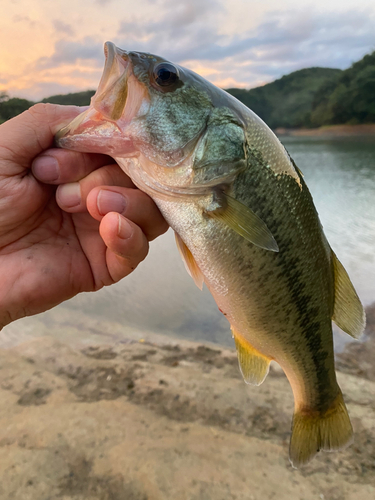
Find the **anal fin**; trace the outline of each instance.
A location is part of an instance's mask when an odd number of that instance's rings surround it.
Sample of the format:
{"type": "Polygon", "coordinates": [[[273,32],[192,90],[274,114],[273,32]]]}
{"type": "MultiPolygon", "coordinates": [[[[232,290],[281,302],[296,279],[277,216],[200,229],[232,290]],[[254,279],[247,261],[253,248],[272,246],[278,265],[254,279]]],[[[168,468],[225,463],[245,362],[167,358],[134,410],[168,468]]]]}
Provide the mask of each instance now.
{"type": "Polygon", "coordinates": [[[245,382],[252,385],[260,385],[265,379],[269,371],[269,366],[271,359],[263,355],[257,350],[239,334],[232,328],[232,332],[234,337],[238,358],[240,370],[245,382]]]}
{"type": "Polygon", "coordinates": [[[335,286],[335,295],[334,310],[332,318],[336,325],[354,338],[359,338],[365,327],[365,312],[358,296],[345,269],[332,250],[332,259],[334,268],[335,286]]]}
{"type": "Polygon", "coordinates": [[[175,233],[176,244],[183,261],[186,269],[188,273],[193,279],[198,288],[202,291],[204,281],[204,277],[197,264],[192,254],[179,235],[175,233]]]}

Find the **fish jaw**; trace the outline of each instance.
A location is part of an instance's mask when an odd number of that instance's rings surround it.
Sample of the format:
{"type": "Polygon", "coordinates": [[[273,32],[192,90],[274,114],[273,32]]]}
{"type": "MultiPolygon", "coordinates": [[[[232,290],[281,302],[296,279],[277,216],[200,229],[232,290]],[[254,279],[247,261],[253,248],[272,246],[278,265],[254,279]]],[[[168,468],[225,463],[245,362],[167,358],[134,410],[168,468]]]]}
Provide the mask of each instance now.
{"type": "Polygon", "coordinates": [[[107,154],[112,156],[120,151],[124,155],[134,153],[134,142],[129,138],[124,136],[116,123],[108,120],[104,117],[94,108],[90,106],[88,110],[79,115],[71,122],[55,134],[55,142],[58,147],[82,152],[99,153],[107,154]],[[102,140],[107,137],[112,137],[110,142],[102,140]]]}
{"type": "Polygon", "coordinates": [[[135,136],[131,131],[134,119],[147,113],[150,101],[147,88],[133,74],[133,65],[127,52],[118,48],[111,42],[105,42],[104,51],[106,59],[103,74],[96,92],[92,98],[89,108],[55,134],[55,142],[58,147],[84,152],[101,153],[113,156],[127,157],[136,155],[137,150],[135,136]]]}

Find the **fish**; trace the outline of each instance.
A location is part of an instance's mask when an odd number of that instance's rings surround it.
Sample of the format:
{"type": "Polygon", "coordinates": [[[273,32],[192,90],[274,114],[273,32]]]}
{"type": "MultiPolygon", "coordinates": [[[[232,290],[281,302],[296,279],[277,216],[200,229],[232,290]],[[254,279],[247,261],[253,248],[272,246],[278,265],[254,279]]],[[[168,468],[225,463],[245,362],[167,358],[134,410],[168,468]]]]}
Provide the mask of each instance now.
{"type": "Polygon", "coordinates": [[[328,243],[303,175],[273,132],[256,114],[232,96],[192,71],[153,54],[123,50],[108,41],[105,45],[105,64],[103,74],[89,108],[58,132],[55,139],[57,146],[77,151],[109,154],[131,178],[135,185],[152,198],[175,233],[177,245],[188,272],[200,290],[204,283],[229,322],[238,356],[240,370],[246,383],[259,386],[267,376],[271,360],[277,362],[284,371],[293,391],[295,403],[289,451],[291,465],[297,468],[307,463],[320,451],[340,450],[352,442],[353,430],[335,372],[332,321],[354,338],[359,338],[365,327],[365,312],[348,275],[328,243]]]}

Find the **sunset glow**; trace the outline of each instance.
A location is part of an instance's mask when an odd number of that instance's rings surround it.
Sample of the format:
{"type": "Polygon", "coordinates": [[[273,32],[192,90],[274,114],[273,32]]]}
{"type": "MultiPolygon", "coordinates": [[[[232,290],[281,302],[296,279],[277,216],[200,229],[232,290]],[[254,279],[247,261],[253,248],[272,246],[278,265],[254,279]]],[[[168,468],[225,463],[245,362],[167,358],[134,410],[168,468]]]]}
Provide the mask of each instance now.
{"type": "Polygon", "coordinates": [[[35,100],[57,93],[65,93],[97,88],[104,62],[103,45],[106,40],[111,40],[121,48],[156,53],[194,70],[221,87],[252,87],[264,84],[292,71],[311,66],[319,66],[345,68],[375,48],[375,4],[366,0],[346,0],[327,2],[320,0],[302,6],[291,0],[273,2],[269,0],[184,0],[177,2],[170,0],[83,0],[79,3],[72,0],[2,0],[2,15],[0,19],[0,91],[10,95],[35,100]]]}

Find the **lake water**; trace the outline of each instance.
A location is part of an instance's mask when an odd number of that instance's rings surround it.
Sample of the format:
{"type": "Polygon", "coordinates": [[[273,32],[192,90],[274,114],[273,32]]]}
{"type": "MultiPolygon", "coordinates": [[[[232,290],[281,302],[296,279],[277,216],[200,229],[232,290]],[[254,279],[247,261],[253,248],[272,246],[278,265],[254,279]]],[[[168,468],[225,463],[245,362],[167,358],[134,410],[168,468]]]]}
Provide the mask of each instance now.
{"type": "MultiPolygon", "coordinates": [[[[232,341],[228,323],[222,315],[207,290],[199,291],[185,270],[175,246],[172,230],[152,243],[149,256],[132,275],[116,285],[96,293],[83,294],[36,318],[27,318],[4,330],[0,337],[0,344],[10,345],[22,341],[25,337],[47,331],[60,338],[68,335],[74,322],[75,329],[73,334],[84,342],[107,339],[121,341],[132,329],[146,336],[149,331],[192,340],[210,341],[232,346],[232,341]],[[86,325],[95,320],[96,328],[86,329],[86,325]]],[[[281,137],[282,141],[303,173],[313,197],[330,244],[347,270],[364,304],[368,305],[375,300],[375,137],[324,138],[320,137],[281,137]]],[[[346,337],[341,335],[337,338],[339,343],[346,337]]]]}

